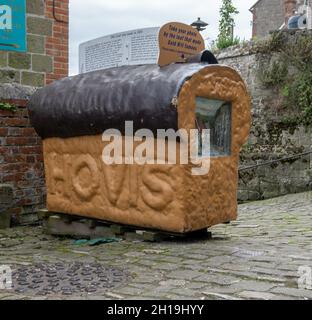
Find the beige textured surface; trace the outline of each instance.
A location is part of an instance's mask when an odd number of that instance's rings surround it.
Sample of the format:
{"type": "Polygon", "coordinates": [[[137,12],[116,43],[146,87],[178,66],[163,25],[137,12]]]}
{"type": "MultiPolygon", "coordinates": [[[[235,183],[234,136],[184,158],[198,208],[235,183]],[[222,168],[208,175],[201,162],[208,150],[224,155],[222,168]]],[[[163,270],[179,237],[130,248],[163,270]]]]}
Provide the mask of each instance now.
{"type": "Polygon", "coordinates": [[[250,127],[250,99],[247,93],[246,88],[239,75],[233,70],[227,67],[220,66],[210,67],[200,71],[184,84],[178,98],[179,128],[194,129],[195,117],[195,100],[196,96],[232,101],[232,153],[230,157],[218,158],[212,158],[209,174],[202,176],[191,176],[191,169],[194,165],[119,165],[109,166],[104,164],[101,157],[104,146],[101,135],[70,138],[66,139],[52,138],[44,140],[44,156],[48,194],[47,203],[49,210],[90,217],[121,223],[175,232],[184,232],[201,229],[212,225],[236,219],[237,213],[237,171],[239,150],[247,138],[250,127]]]}
{"type": "Polygon", "coordinates": [[[211,164],[209,174],[204,176],[192,176],[190,173],[190,168],[184,167],[184,210],[186,217],[185,231],[194,230],[224,222],[237,219],[237,204],[238,162],[240,149],[247,139],[250,130],[251,122],[250,99],[246,87],[241,78],[233,69],[223,66],[212,66],[208,69],[204,69],[199,72],[189,81],[184,85],[180,93],[178,102],[179,108],[179,127],[189,129],[194,128],[195,116],[196,96],[206,97],[212,99],[219,99],[232,102],[232,136],[231,157],[211,158],[211,164]]]}

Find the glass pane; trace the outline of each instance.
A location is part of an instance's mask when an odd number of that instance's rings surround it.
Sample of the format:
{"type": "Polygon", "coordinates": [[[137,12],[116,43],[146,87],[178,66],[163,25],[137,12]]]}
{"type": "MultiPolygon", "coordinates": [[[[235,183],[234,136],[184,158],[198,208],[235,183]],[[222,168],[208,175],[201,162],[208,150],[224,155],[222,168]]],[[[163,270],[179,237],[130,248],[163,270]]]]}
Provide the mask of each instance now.
{"type": "Polygon", "coordinates": [[[202,153],[202,139],[201,135],[202,129],[210,129],[210,156],[227,156],[231,154],[231,103],[220,100],[216,100],[199,97],[196,98],[196,127],[199,131],[199,156],[209,156],[202,153]]]}

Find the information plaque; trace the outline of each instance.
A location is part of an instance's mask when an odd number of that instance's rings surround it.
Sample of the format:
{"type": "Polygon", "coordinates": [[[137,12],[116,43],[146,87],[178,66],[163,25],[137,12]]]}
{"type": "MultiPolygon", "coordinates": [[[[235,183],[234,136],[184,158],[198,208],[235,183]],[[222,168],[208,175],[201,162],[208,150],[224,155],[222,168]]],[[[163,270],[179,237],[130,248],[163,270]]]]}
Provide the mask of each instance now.
{"type": "Polygon", "coordinates": [[[159,56],[159,50],[158,41],[159,27],[134,30],[110,35],[95,39],[81,44],[79,48],[79,73],[84,73],[92,71],[127,65],[156,64],[159,56]]]}

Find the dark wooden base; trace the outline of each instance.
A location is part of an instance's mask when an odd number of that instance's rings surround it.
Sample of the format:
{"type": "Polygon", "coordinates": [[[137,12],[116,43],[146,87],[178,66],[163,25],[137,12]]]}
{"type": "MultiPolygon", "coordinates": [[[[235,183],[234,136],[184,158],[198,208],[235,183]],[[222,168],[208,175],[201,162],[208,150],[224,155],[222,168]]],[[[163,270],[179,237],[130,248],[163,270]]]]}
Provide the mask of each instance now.
{"type": "Polygon", "coordinates": [[[117,224],[110,222],[70,215],[60,213],[50,212],[44,209],[38,212],[39,217],[42,219],[45,233],[57,236],[65,236],[75,238],[92,239],[106,237],[116,237],[128,240],[138,240],[150,242],[155,242],[173,239],[211,239],[211,233],[206,229],[193,232],[180,234],[181,233],[172,233],[161,231],[144,229],[136,227],[117,224]]]}

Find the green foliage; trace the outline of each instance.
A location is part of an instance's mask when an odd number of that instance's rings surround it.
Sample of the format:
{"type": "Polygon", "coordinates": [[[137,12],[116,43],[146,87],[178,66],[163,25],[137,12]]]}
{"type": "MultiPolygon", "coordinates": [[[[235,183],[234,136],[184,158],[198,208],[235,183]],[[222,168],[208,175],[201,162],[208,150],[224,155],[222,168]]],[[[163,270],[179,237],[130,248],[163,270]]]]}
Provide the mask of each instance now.
{"type": "Polygon", "coordinates": [[[222,5],[220,9],[219,33],[216,45],[218,49],[223,49],[239,43],[239,38],[234,38],[233,40],[233,32],[235,24],[234,17],[233,18],[234,15],[239,13],[237,9],[233,6],[232,0],[222,0],[222,5]]]}
{"type": "Polygon", "coordinates": [[[253,149],[254,146],[251,144],[247,142],[247,143],[244,144],[242,148],[242,151],[245,153],[251,153],[253,149]]]}
{"type": "Polygon", "coordinates": [[[1,102],[0,103],[0,110],[5,110],[15,112],[16,110],[16,106],[12,104],[1,102]]]}
{"type": "Polygon", "coordinates": [[[233,38],[235,39],[229,38],[220,38],[218,39],[216,44],[217,48],[221,50],[236,45],[240,44],[240,38],[238,37],[233,38]]]}
{"type": "Polygon", "coordinates": [[[311,34],[303,33],[298,36],[291,43],[284,41],[284,32],[274,32],[270,39],[256,43],[255,48],[256,52],[266,55],[272,60],[272,53],[278,53],[279,60],[274,59],[273,63],[269,62],[267,66],[260,66],[258,72],[259,79],[266,87],[273,87],[280,91],[280,93],[283,98],[282,105],[286,110],[289,115],[283,119],[283,123],[291,123],[302,124],[306,126],[312,126],[312,67],[311,63],[312,59],[312,38],[311,34]],[[289,72],[290,68],[294,71],[289,72]]]}
{"type": "Polygon", "coordinates": [[[280,90],[282,90],[282,94],[284,97],[288,97],[290,93],[290,89],[288,85],[286,85],[280,90]]]}
{"type": "Polygon", "coordinates": [[[300,117],[301,121],[304,125],[312,125],[312,68],[310,67],[304,72],[300,72],[295,78],[289,86],[289,93],[287,97],[286,104],[289,108],[296,106],[297,110],[296,110],[300,117]]]}
{"type": "Polygon", "coordinates": [[[300,119],[298,117],[284,116],[281,120],[281,124],[285,125],[288,129],[291,128],[291,127],[296,128],[299,123],[300,125],[300,119]]]}
{"type": "Polygon", "coordinates": [[[285,83],[287,75],[288,75],[288,67],[286,63],[284,62],[274,61],[272,65],[266,68],[262,68],[259,72],[259,77],[262,83],[267,87],[275,87],[285,83]]]}
{"type": "Polygon", "coordinates": [[[269,54],[273,52],[280,52],[281,50],[284,46],[284,35],[282,32],[278,31],[279,32],[274,32],[272,33],[270,38],[263,39],[259,40],[255,39],[255,44],[253,50],[257,53],[269,54]]]}

